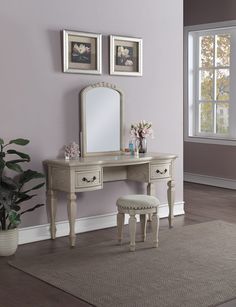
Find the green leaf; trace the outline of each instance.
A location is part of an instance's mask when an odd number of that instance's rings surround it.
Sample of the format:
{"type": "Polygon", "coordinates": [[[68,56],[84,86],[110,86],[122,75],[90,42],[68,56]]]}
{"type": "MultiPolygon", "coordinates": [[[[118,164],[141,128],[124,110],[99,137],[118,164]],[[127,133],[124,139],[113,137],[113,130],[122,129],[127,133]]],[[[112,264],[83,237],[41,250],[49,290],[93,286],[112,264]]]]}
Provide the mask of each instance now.
{"type": "Polygon", "coordinates": [[[33,171],[29,169],[29,170],[23,172],[20,177],[19,182],[19,183],[23,184],[30,181],[30,180],[35,179],[41,178],[45,178],[45,175],[36,171],[33,171]]]}
{"type": "Polygon", "coordinates": [[[3,170],[5,166],[5,162],[0,156],[0,170],[3,170]]]}
{"type": "Polygon", "coordinates": [[[4,143],[4,141],[1,137],[0,139],[0,145],[3,145],[4,143]]]}
{"type": "Polygon", "coordinates": [[[1,183],[2,185],[5,189],[16,190],[18,187],[17,181],[16,183],[12,178],[6,176],[2,176],[2,181],[1,183]]]}
{"type": "Polygon", "coordinates": [[[42,206],[44,206],[44,204],[37,204],[37,205],[20,213],[20,215],[22,215],[26,213],[27,212],[29,212],[33,211],[38,208],[42,206]]]}
{"type": "Polygon", "coordinates": [[[23,171],[21,167],[19,167],[21,166],[15,163],[7,162],[6,161],[6,166],[10,169],[15,171],[18,172],[22,173],[23,171]]]}
{"type": "Polygon", "coordinates": [[[5,189],[3,186],[0,186],[0,203],[8,213],[9,212],[11,211],[11,206],[12,202],[13,192],[10,190],[5,189]]]}
{"type": "Polygon", "coordinates": [[[26,139],[19,138],[17,139],[12,140],[8,143],[11,144],[15,144],[23,146],[28,144],[30,141],[26,139]]]}
{"type": "Polygon", "coordinates": [[[33,190],[36,190],[44,186],[45,183],[43,183],[45,182],[41,183],[28,190],[24,191],[24,193],[27,193],[33,190]]]}
{"type": "Polygon", "coordinates": [[[14,150],[10,149],[12,150],[7,150],[8,155],[9,154],[13,154],[17,155],[23,159],[28,159],[26,160],[30,161],[30,156],[27,154],[14,150]]]}
{"type": "Polygon", "coordinates": [[[15,204],[19,204],[21,203],[29,200],[36,196],[37,196],[37,194],[29,195],[23,193],[19,193],[18,196],[19,199],[15,202],[15,204]]]}
{"type": "Polygon", "coordinates": [[[13,160],[10,160],[6,163],[16,163],[29,162],[27,159],[17,159],[13,160]]]}
{"type": "Polygon", "coordinates": [[[8,227],[8,229],[16,228],[20,223],[21,222],[20,218],[20,214],[14,211],[10,211],[12,212],[9,212],[9,219],[10,223],[8,227]]]}
{"type": "Polygon", "coordinates": [[[11,209],[17,212],[21,209],[21,207],[14,204],[14,205],[11,206],[11,209]]]}

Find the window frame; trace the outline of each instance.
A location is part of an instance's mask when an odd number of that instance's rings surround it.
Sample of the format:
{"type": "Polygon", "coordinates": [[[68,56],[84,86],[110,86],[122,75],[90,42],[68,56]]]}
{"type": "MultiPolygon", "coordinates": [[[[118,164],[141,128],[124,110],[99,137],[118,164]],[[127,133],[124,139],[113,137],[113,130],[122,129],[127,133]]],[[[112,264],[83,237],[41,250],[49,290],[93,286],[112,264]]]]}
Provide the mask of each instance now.
{"type": "MultiPolygon", "coordinates": [[[[229,33],[233,27],[236,32],[236,19],[235,21],[231,21],[214,23],[190,26],[184,27],[184,140],[190,142],[195,142],[212,144],[231,145],[236,146],[236,121],[235,122],[235,127],[230,127],[230,131],[234,133],[234,137],[227,135],[227,136],[219,134],[203,133],[197,133],[197,122],[199,119],[199,112],[197,108],[199,104],[198,98],[196,103],[195,99],[198,95],[196,90],[196,86],[199,85],[199,76],[193,75],[193,72],[198,73],[200,67],[196,67],[196,60],[194,61],[199,55],[199,52],[196,45],[196,39],[193,39],[194,34],[189,37],[189,32],[197,32],[196,34],[198,37],[209,32],[210,33],[222,31],[224,34],[226,29],[229,33]],[[193,49],[189,53],[189,47],[193,49]],[[193,82],[194,78],[196,78],[197,82],[193,82]]],[[[231,106],[233,105],[229,99],[229,125],[231,125],[233,121],[230,117],[232,117],[232,113],[231,106]]],[[[234,114],[236,115],[236,106],[233,107],[234,114]]],[[[232,62],[230,62],[230,69],[232,66],[232,62]]],[[[230,77],[231,80],[231,74],[230,77]]],[[[231,93],[231,87],[230,90],[231,93]]]]}

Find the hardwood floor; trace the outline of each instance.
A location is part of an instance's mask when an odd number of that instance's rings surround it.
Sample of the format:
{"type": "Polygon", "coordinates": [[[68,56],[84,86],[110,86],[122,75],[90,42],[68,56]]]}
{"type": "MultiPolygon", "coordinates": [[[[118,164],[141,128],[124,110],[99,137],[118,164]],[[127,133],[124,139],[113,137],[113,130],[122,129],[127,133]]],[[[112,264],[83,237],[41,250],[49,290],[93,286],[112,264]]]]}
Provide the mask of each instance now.
{"type": "MultiPolygon", "coordinates": [[[[75,307],[87,307],[91,305],[68,294],[54,287],[24,273],[9,266],[6,262],[12,257],[6,258],[2,257],[0,260],[0,307],[60,307],[64,306],[75,307]]],[[[181,227],[186,225],[200,223],[213,220],[224,220],[232,223],[236,223],[236,191],[201,185],[189,183],[186,183],[184,192],[185,208],[186,214],[175,218],[174,227],[181,227]]],[[[56,258],[57,253],[68,247],[68,237],[59,238],[54,241],[48,240],[19,246],[17,253],[14,257],[33,257],[50,253],[54,253],[56,258]]],[[[78,247],[113,239],[116,238],[116,228],[107,229],[80,234],[77,244],[78,247]]],[[[162,230],[168,227],[167,219],[162,219],[160,225],[160,235],[162,230]]],[[[236,300],[224,304],[220,306],[224,307],[231,307],[236,306],[236,300]]],[[[125,237],[129,234],[126,226],[125,233],[125,237]]]]}

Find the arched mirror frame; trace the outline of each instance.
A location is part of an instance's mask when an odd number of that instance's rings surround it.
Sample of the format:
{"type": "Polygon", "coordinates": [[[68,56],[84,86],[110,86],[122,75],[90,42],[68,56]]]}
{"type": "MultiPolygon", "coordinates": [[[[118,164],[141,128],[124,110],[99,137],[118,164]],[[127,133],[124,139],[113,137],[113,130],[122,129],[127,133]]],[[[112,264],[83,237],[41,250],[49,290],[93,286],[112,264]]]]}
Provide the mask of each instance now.
{"type": "Polygon", "coordinates": [[[84,157],[90,156],[105,155],[119,155],[123,153],[124,151],[124,95],[122,91],[116,85],[109,83],[105,82],[101,82],[85,87],[80,93],[80,136],[81,156],[84,157]],[[86,120],[86,95],[89,91],[94,89],[95,88],[102,88],[108,88],[117,91],[120,97],[120,149],[117,151],[94,152],[87,152],[87,141],[86,120]]]}

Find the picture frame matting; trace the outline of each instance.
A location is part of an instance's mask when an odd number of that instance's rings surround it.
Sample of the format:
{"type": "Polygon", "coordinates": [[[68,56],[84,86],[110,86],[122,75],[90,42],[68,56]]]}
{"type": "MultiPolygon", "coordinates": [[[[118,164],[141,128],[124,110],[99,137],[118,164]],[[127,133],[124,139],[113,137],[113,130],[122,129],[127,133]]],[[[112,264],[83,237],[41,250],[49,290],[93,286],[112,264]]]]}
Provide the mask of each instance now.
{"type": "Polygon", "coordinates": [[[63,72],[69,73],[90,74],[102,74],[102,35],[94,33],[73,31],[67,30],[63,30],[63,72]]]}
{"type": "Polygon", "coordinates": [[[110,35],[110,75],[138,76],[142,76],[143,72],[143,40],[140,38],[121,36],[110,35]]]}

